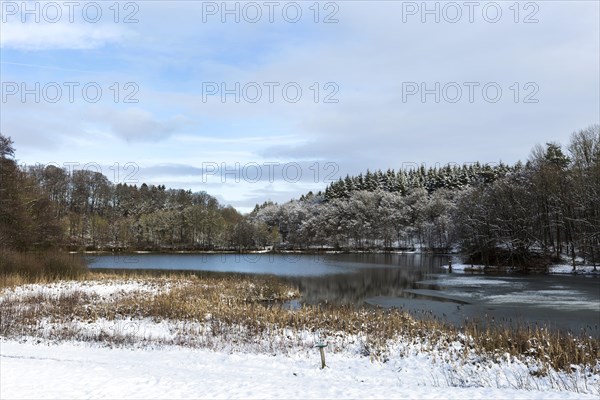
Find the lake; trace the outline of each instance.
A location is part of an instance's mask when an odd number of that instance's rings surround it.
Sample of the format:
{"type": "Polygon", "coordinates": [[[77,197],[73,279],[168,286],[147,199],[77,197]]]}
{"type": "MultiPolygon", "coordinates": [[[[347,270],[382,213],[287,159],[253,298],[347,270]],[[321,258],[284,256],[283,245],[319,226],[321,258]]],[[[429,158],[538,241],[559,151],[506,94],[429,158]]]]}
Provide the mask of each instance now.
{"type": "Polygon", "coordinates": [[[583,328],[589,334],[600,338],[600,277],[579,275],[524,275],[510,274],[496,275],[449,273],[440,266],[448,263],[449,257],[424,254],[330,254],[324,255],[263,253],[259,254],[125,254],[87,256],[91,268],[208,271],[223,273],[265,274],[278,276],[299,288],[303,298],[291,305],[325,303],[356,306],[393,307],[405,309],[417,317],[433,316],[455,324],[462,324],[466,319],[489,323],[545,325],[551,328],[579,331],[583,328]]]}

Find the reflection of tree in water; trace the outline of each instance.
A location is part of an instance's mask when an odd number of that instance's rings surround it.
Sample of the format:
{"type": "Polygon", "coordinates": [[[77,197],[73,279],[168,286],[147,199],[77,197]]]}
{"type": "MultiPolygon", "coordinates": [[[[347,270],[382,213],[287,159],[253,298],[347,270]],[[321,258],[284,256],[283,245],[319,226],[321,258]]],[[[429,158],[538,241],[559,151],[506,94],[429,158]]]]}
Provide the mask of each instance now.
{"type": "MultiPolygon", "coordinates": [[[[290,278],[291,282],[297,284],[302,296],[302,303],[314,304],[327,301],[328,303],[348,305],[360,305],[368,298],[378,296],[401,297],[403,289],[412,289],[422,287],[416,283],[426,279],[428,274],[438,273],[442,258],[431,256],[416,257],[412,255],[392,255],[388,254],[368,255],[348,255],[342,260],[354,263],[379,264],[379,266],[366,265],[362,268],[357,268],[355,272],[325,276],[290,278]]],[[[336,261],[341,260],[337,256],[336,261]]]]}

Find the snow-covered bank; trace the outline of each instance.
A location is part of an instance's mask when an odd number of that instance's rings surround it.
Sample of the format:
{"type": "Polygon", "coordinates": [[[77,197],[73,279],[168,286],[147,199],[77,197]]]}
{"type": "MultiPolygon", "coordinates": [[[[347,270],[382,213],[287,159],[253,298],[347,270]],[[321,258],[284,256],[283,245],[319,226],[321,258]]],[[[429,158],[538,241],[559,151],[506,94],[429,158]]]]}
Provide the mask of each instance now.
{"type": "Polygon", "coordinates": [[[467,272],[482,272],[487,268],[483,265],[472,264],[452,263],[451,267],[451,269],[449,265],[443,265],[441,266],[442,268],[450,271],[451,272],[458,272],[462,273],[467,272]]]}
{"type": "Polygon", "coordinates": [[[304,308],[293,310],[263,304],[265,298],[288,298],[294,294],[276,282],[245,279],[219,279],[213,278],[112,279],[32,285],[3,290],[0,296],[0,398],[216,398],[487,398],[592,398],[600,393],[600,363],[595,357],[598,347],[593,340],[569,339],[570,348],[545,331],[533,332],[522,340],[526,350],[516,353],[488,332],[482,337],[472,331],[447,330],[435,322],[419,322],[402,313],[366,310],[304,308]],[[543,356],[563,356],[566,352],[586,355],[570,359],[563,365],[549,363],[543,356]],[[319,342],[327,342],[327,369],[320,370],[320,357],[314,345],[319,342]],[[554,349],[562,349],[563,353],[555,354],[554,349]]]}
{"type": "MultiPolygon", "coordinates": [[[[558,265],[551,265],[548,269],[548,273],[553,274],[580,274],[593,275],[595,274],[600,275],[600,268],[596,268],[595,271],[593,266],[585,265],[578,265],[574,272],[572,265],[566,264],[562,264],[558,265]]],[[[463,273],[468,272],[483,272],[487,269],[485,265],[474,264],[452,263],[451,272],[463,273]]],[[[450,265],[442,265],[442,269],[450,270],[450,265]]],[[[497,267],[487,267],[493,270],[497,269],[497,267]]],[[[511,271],[512,267],[508,267],[506,271],[511,271]]]]}
{"type": "Polygon", "coordinates": [[[0,346],[0,399],[25,398],[305,398],[385,398],[472,399],[598,399],[597,391],[586,394],[544,388],[544,380],[535,383],[527,373],[516,369],[488,368],[484,380],[477,380],[472,373],[475,368],[446,365],[440,360],[436,362],[423,355],[395,359],[385,363],[372,362],[366,357],[343,354],[327,354],[328,367],[321,371],[317,351],[289,356],[262,354],[216,352],[205,350],[171,347],[148,349],[115,349],[71,343],[51,345],[1,341],[0,346]]]}
{"type": "Polygon", "coordinates": [[[561,265],[553,265],[549,267],[549,272],[553,274],[582,274],[591,275],[595,274],[600,275],[600,268],[596,267],[596,270],[594,270],[594,267],[589,265],[583,266],[578,265],[574,272],[572,265],[563,264],[561,265]]]}

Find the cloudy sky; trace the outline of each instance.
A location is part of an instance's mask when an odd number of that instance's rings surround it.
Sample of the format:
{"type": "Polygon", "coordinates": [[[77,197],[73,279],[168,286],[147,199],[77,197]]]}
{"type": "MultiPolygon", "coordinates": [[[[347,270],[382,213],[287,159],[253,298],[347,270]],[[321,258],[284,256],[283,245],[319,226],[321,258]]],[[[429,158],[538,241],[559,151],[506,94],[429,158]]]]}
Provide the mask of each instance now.
{"type": "Polygon", "coordinates": [[[245,212],[266,199],[281,202],[311,190],[321,190],[331,179],[372,169],[402,168],[422,164],[516,161],[527,157],[533,145],[550,141],[567,142],[571,132],[600,121],[600,10],[598,1],[462,2],[339,1],[335,2],[212,2],[186,1],[75,2],[1,1],[0,52],[1,104],[0,131],[14,140],[19,161],[28,165],[40,163],[99,169],[114,182],[165,184],[170,187],[205,191],[245,212]]]}

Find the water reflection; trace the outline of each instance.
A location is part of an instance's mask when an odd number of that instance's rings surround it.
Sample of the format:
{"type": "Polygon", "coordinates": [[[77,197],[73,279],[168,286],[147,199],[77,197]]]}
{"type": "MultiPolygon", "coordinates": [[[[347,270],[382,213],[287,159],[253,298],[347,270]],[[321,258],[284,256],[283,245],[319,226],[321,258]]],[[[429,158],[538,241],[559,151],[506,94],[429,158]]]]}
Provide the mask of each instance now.
{"type": "Polygon", "coordinates": [[[600,302],[600,277],[537,275],[483,275],[449,274],[440,267],[449,260],[445,256],[410,254],[341,254],[319,255],[291,254],[135,254],[131,255],[105,255],[92,257],[91,268],[99,268],[210,271],[202,273],[231,273],[276,275],[298,287],[303,295],[299,302],[288,305],[292,308],[307,304],[325,303],[349,306],[362,306],[366,305],[401,308],[417,316],[432,315],[449,322],[459,324],[467,320],[485,320],[489,318],[510,323],[537,323],[563,329],[578,330],[585,327],[595,336],[599,336],[600,302]]]}
{"type": "MultiPolygon", "coordinates": [[[[341,255],[326,258],[325,262],[331,265],[344,265],[352,266],[352,273],[341,274],[313,277],[300,277],[288,280],[297,284],[302,294],[302,301],[309,304],[315,304],[323,302],[345,305],[359,305],[364,303],[366,299],[378,296],[397,297],[404,297],[407,289],[424,288],[419,282],[424,280],[432,274],[443,272],[440,267],[447,259],[442,256],[390,255],[341,255]]],[[[435,290],[440,288],[434,284],[426,284],[427,288],[435,290]]]]}

